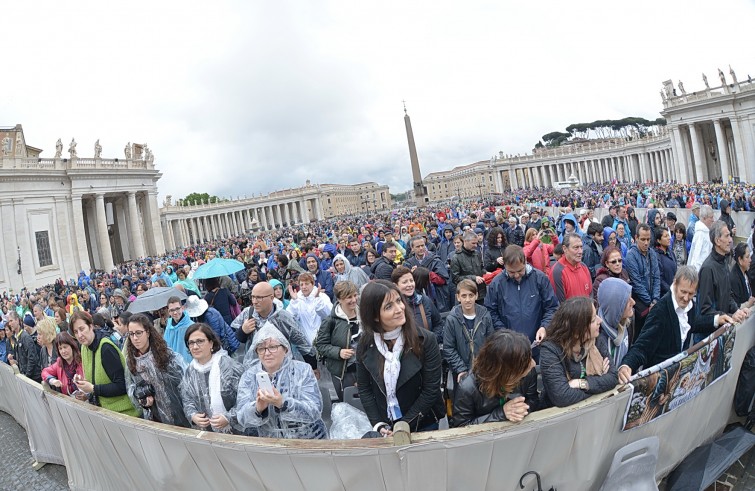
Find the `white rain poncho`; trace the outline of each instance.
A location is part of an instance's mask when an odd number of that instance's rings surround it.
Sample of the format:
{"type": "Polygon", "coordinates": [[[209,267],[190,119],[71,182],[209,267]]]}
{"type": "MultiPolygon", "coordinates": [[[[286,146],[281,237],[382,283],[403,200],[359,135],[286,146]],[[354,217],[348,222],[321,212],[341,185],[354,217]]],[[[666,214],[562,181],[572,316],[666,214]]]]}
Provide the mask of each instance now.
{"type": "Polygon", "coordinates": [[[154,388],[154,403],[150,410],[154,420],[167,424],[185,427],[189,427],[189,423],[186,418],[184,413],[180,387],[186,365],[182,357],[168,348],[170,355],[170,359],[166,370],[162,371],[157,368],[152,351],[149,351],[136,359],[136,373],[132,374],[129,369],[125,370],[128,395],[135,407],[140,409],[141,405],[135,395],[137,385],[141,383],[148,383],[154,388]]]}
{"type": "Polygon", "coordinates": [[[340,259],[344,262],[344,273],[335,273],[334,284],[343,281],[350,281],[356,285],[358,290],[361,291],[362,286],[368,283],[370,280],[366,273],[360,268],[352,266],[346,257],[342,254],[337,254],[333,261],[334,263],[340,259]]]}
{"type": "Polygon", "coordinates": [[[184,414],[193,427],[196,427],[191,420],[193,415],[197,413],[204,413],[206,418],[211,418],[218,413],[223,414],[230,424],[222,429],[217,429],[210,426],[205,428],[197,428],[202,430],[227,433],[236,432],[241,433],[241,429],[237,422],[235,409],[239,380],[243,372],[242,365],[230,358],[225,350],[221,350],[213,354],[213,359],[203,366],[193,360],[185,370],[181,387],[181,394],[183,402],[184,414]],[[218,375],[213,371],[215,362],[217,365],[218,375]]]}
{"type": "Polygon", "coordinates": [[[239,382],[237,405],[237,419],[242,428],[255,428],[260,437],[299,439],[327,439],[327,430],[321,417],[322,407],[322,397],[318,384],[311,367],[307,364],[293,359],[288,341],[272,324],[266,323],[257,334],[250,349],[252,353],[260,343],[273,338],[285,347],[287,351],[281,368],[275,373],[270,375],[273,386],[283,395],[285,411],[270,405],[261,415],[256,412],[256,400],[258,389],[256,374],[265,370],[260,360],[256,359],[244,373],[239,382]]]}

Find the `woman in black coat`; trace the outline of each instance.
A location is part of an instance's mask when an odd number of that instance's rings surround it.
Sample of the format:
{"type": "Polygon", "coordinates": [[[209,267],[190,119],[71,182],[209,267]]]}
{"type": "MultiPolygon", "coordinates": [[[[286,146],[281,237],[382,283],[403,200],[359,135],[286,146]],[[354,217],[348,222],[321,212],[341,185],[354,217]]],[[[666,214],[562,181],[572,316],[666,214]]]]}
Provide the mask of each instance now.
{"type": "Polygon", "coordinates": [[[394,423],[401,421],[408,423],[412,432],[433,430],[438,428],[439,420],[446,415],[440,389],[441,365],[440,350],[433,334],[424,329],[415,327],[413,318],[396,285],[383,280],[376,280],[366,285],[362,292],[360,302],[360,315],[363,325],[363,332],[357,350],[357,382],[360,398],[366,414],[374,428],[384,436],[392,436],[394,423]]]}
{"type": "Polygon", "coordinates": [[[523,420],[526,415],[540,408],[537,386],[537,376],[529,340],[523,334],[508,330],[500,330],[488,337],[475,360],[471,374],[463,379],[456,389],[453,416],[449,426],[455,427],[488,422],[507,421],[518,422],[523,420]]]}
{"type": "Polygon", "coordinates": [[[484,267],[486,271],[491,272],[503,267],[503,261],[501,257],[508,244],[506,237],[502,229],[498,227],[493,227],[488,234],[488,246],[485,251],[483,259],[484,267]]]}
{"type": "Polygon", "coordinates": [[[738,243],[734,250],[734,257],[735,263],[732,268],[730,276],[732,296],[736,302],[738,306],[751,307],[754,303],[750,300],[753,296],[752,285],[747,277],[748,271],[751,266],[751,260],[749,246],[745,243],[738,243]]]}

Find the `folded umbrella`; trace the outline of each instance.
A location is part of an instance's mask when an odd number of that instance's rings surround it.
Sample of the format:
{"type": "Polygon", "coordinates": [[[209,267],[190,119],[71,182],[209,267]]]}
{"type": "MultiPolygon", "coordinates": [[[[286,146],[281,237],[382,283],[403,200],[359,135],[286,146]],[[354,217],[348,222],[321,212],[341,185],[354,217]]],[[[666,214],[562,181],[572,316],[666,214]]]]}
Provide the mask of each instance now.
{"type": "Polygon", "coordinates": [[[187,295],[175,287],[154,287],[139,296],[128,306],[127,310],[132,313],[149,312],[155,311],[167,306],[168,299],[175,296],[181,299],[186,299],[187,295]]]}
{"type": "Polygon", "coordinates": [[[229,259],[215,258],[202,265],[194,272],[193,279],[203,279],[219,277],[233,274],[246,268],[243,263],[234,259],[229,259]]]}

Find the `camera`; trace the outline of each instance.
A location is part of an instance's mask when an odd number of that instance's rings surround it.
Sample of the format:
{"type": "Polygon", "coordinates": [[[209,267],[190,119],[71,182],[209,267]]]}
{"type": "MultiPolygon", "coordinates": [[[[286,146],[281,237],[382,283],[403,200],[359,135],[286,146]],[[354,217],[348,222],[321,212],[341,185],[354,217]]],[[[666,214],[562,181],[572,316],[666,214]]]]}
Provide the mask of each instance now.
{"type": "Polygon", "coordinates": [[[154,399],[155,392],[153,386],[147,382],[141,379],[136,385],[134,391],[134,396],[139,402],[142,407],[145,407],[147,401],[147,397],[152,396],[154,399]]]}

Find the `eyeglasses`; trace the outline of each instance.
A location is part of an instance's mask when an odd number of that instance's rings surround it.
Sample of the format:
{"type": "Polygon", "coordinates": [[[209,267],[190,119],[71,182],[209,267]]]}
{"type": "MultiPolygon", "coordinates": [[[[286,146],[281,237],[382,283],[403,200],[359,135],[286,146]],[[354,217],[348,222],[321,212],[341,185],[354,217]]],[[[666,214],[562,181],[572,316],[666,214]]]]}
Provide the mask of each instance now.
{"type": "Polygon", "coordinates": [[[145,334],[145,330],[139,330],[135,331],[129,331],[128,336],[132,338],[139,338],[143,335],[145,334]]]}
{"type": "Polygon", "coordinates": [[[187,347],[190,349],[195,346],[198,348],[204,345],[208,340],[206,339],[199,339],[195,340],[192,340],[187,342],[187,347]]]}
{"type": "Polygon", "coordinates": [[[255,350],[258,356],[262,356],[266,351],[272,354],[278,353],[277,352],[282,345],[271,345],[273,346],[263,347],[257,347],[256,350],[255,350]]]}
{"type": "Polygon", "coordinates": [[[272,296],[272,294],[268,294],[270,295],[256,296],[252,295],[251,298],[252,301],[261,301],[266,298],[272,296]]]}
{"type": "Polygon", "coordinates": [[[608,263],[613,264],[622,264],[623,260],[621,259],[615,259],[613,260],[607,261],[608,263]]]}
{"type": "Polygon", "coordinates": [[[167,311],[172,314],[173,313],[177,313],[181,311],[181,307],[178,307],[170,309],[167,311]]]}

